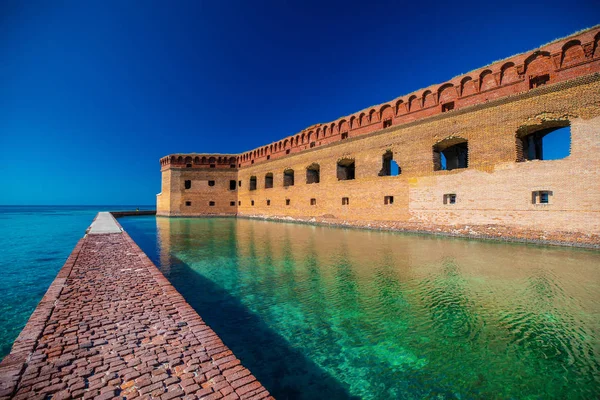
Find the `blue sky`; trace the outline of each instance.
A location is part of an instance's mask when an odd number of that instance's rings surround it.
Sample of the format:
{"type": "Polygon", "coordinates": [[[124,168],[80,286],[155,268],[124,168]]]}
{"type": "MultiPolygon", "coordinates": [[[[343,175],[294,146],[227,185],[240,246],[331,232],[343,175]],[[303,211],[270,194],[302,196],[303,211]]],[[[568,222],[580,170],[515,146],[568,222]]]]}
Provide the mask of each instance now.
{"type": "Polygon", "coordinates": [[[159,157],[176,152],[243,152],[294,133],[314,123],[330,121],[373,104],[377,104],[537,46],[600,22],[600,3],[593,1],[562,1],[485,3],[425,2],[273,1],[33,1],[3,0],[0,9],[0,204],[153,204],[160,189],[159,157]]]}

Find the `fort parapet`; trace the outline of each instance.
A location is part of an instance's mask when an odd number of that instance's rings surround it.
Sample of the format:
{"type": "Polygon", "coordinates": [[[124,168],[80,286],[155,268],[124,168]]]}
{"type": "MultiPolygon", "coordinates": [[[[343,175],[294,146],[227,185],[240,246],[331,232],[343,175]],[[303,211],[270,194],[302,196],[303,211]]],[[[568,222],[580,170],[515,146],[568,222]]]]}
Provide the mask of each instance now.
{"type": "Polygon", "coordinates": [[[600,231],[600,164],[597,155],[600,150],[600,27],[596,26],[529,52],[517,55],[457,77],[327,123],[314,125],[294,135],[240,154],[173,154],[161,159],[162,191],[157,198],[157,215],[174,216],[230,215],[297,219],[366,226],[373,224],[428,231],[459,229],[478,232],[495,227],[511,235],[505,228],[532,231],[537,235],[569,236],[568,241],[574,240],[568,233],[597,242],[600,231]],[[548,160],[543,150],[549,134],[561,127],[570,130],[570,145],[561,159],[548,160]]]}

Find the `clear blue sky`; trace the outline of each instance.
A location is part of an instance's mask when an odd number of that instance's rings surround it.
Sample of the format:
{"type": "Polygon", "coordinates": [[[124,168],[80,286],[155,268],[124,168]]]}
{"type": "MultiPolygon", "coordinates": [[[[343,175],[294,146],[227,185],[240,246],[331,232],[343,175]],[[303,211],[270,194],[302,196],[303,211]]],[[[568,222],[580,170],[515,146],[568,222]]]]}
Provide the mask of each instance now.
{"type": "Polygon", "coordinates": [[[478,2],[460,5],[456,2],[391,2],[263,1],[36,1],[4,0],[0,4],[0,204],[153,204],[160,189],[159,157],[176,152],[242,152],[295,133],[311,124],[330,121],[368,106],[382,102],[526,50],[600,22],[600,1],[478,2]]]}

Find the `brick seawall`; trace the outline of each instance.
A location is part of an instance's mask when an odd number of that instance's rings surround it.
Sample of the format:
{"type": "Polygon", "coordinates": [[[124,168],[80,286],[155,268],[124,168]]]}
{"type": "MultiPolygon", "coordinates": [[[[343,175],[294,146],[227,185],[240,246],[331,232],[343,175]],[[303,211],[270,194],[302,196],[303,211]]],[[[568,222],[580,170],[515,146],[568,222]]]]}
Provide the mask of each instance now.
{"type": "Polygon", "coordinates": [[[86,236],[80,240],[15,342],[11,352],[0,364],[0,399],[68,399],[72,398],[117,399],[256,399],[271,398],[269,393],[241,363],[175,289],[111,215],[103,215],[101,230],[92,224],[86,236]]]}

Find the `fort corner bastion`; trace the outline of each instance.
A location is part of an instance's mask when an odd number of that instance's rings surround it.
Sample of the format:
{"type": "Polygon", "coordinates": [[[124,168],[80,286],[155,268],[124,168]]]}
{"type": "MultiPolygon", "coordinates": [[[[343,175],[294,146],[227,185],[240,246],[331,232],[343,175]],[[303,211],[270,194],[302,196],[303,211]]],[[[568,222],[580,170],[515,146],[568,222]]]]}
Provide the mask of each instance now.
{"type": "Polygon", "coordinates": [[[355,226],[600,247],[600,25],[543,46],[538,49],[511,57],[471,72],[327,123],[313,125],[294,135],[240,154],[174,154],[161,158],[162,190],[157,196],[157,215],[162,216],[237,216],[292,220],[355,226]],[[570,130],[570,148],[564,148],[564,158],[548,160],[544,153],[546,142],[553,132],[562,128],[570,130]]]}

